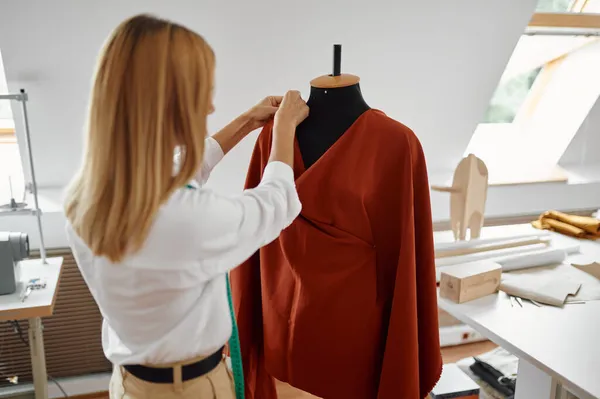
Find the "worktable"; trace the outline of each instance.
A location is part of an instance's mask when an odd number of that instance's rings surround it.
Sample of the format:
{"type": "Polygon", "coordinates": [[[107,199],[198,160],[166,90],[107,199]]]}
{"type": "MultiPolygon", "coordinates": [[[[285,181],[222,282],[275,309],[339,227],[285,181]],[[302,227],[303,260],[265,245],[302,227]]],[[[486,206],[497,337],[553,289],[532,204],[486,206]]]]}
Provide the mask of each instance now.
{"type": "MultiPolygon", "coordinates": [[[[590,301],[583,304],[568,304],[561,308],[548,306],[538,307],[527,301],[523,301],[523,308],[511,306],[507,294],[499,293],[461,304],[457,304],[438,296],[438,306],[519,358],[516,399],[563,399],[568,397],[565,389],[581,399],[600,399],[600,301],[590,301]]],[[[513,225],[484,228],[480,238],[487,238],[540,232],[529,225],[513,225]]],[[[600,262],[600,242],[580,240],[580,254],[569,255],[567,262],[593,259],[600,262]]],[[[575,240],[552,232],[553,246],[569,245],[575,240]]],[[[434,234],[436,242],[449,242],[453,240],[451,232],[439,232],[434,234]]]]}
{"type": "Polygon", "coordinates": [[[57,295],[59,282],[62,270],[63,258],[47,258],[47,264],[43,264],[40,259],[20,261],[20,281],[19,286],[14,294],[0,296],[0,322],[14,320],[29,320],[28,337],[31,355],[32,369],[36,399],[48,399],[48,388],[43,336],[43,328],[41,318],[52,316],[57,295]],[[36,278],[46,279],[46,288],[32,291],[26,300],[22,303],[21,296],[24,287],[29,280],[36,278]]]}

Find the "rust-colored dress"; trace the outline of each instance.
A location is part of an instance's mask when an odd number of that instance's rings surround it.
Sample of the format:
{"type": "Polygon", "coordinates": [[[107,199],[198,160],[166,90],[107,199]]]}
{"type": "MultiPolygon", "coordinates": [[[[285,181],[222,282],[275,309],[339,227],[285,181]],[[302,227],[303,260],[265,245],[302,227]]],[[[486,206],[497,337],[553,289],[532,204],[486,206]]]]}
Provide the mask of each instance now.
{"type": "MultiPolygon", "coordinates": [[[[276,399],[274,378],[325,399],[420,399],[426,397],[439,378],[442,366],[439,341],[432,225],[428,181],[424,156],[419,141],[410,129],[379,111],[369,110],[363,114],[325,154],[307,170],[296,143],[294,167],[297,187],[303,207],[301,215],[273,242],[263,248],[230,274],[242,351],[247,399],[276,399]]],[[[271,125],[264,128],[256,143],[247,177],[246,188],[253,188],[259,183],[270,152],[272,129],[271,125]]]]}

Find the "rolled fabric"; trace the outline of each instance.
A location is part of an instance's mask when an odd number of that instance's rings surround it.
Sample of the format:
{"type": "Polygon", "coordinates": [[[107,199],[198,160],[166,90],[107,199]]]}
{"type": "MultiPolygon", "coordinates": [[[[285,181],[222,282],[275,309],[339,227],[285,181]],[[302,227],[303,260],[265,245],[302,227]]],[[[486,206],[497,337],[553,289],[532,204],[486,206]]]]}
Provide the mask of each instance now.
{"type": "Polygon", "coordinates": [[[531,245],[541,244],[550,245],[550,238],[543,239],[539,237],[534,237],[532,238],[525,238],[502,241],[480,245],[475,247],[452,249],[447,249],[439,251],[435,251],[435,258],[441,258],[459,256],[467,255],[477,253],[489,252],[511,248],[533,246],[531,245]]]}
{"type": "Polygon", "coordinates": [[[482,245],[493,244],[508,241],[542,238],[548,237],[551,233],[540,231],[542,232],[508,236],[489,238],[479,238],[470,240],[449,242],[436,242],[434,245],[436,251],[446,251],[467,248],[474,248],[482,245]]]}
{"type": "Polygon", "coordinates": [[[493,260],[500,258],[501,259],[507,256],[514,256],[534,252],[538,252],[549,247],[545,244],[540,243],[532,245],[520,247],[509,248],[457,256],[438,258],[435,259],[436,267],[440,267],[453,265],[488,259],[493,260]]]}
{"type": "Polygon", "coordinates": [[[563,263],[567,255],[577,253],[580,247],[579,245],[572,245],[567,247],[557,248],[544,248],[543,243],[539,246],[513,248],[507,250],[487,252],[447,258],[436,259],[436,278],[439,283],[441,277],[441,273],[445,267],[457,264],[461,264],[485,259],[499,263],[501,265],[504,272],[563,263]]]}
{"type": "Polygon", "coordinates": [[[528,268],[562,263],[566,259],[567,253],[566,249],[557,248],[555,249],[547,249],[521,254],[509,256],[493,260],[498,263],[502,266],[503,272],[528,268]]]}
{"type": "Polygon", "coordinates": [[[535,221],[531,223],[535,228],[555,231],[567,235],[579,238],[600,238],[600,220],[593,217],[572,215],[553,210],[545,212],[535,221]]]}
{"type": "Polygon", "coordinates": [[[585,238],[589,235],[586,231],[580,228],[561,221],[552,219],[543,218],[539,220],[531,223],[535,228],[550,230],[566,235],[579,238],[585,238]]]}

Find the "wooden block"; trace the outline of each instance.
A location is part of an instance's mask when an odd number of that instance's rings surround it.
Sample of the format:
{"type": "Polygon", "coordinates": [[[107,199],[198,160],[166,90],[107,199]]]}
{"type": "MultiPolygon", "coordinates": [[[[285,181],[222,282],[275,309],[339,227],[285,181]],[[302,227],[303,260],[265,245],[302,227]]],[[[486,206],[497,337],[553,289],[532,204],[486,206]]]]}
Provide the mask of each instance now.
{"type": "Polygon", "coordinates": [[[486,260],[481,261],[471,262],[452,266],[444,267],[441,273],[440,286],[440,296],[457,303],[462,303],[492,294],[498,291],[501,280],[502,267],[497,263],[486,260]]]}

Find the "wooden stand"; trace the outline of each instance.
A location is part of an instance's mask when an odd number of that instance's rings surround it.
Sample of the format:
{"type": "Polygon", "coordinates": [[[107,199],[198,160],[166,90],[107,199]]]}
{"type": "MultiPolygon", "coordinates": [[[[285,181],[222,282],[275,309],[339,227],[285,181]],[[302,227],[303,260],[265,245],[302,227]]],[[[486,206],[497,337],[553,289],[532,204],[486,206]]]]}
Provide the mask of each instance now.
{"type": "Polygon", "coordinates": [[[451,187],[438,186],[432,186],[433,190],[441,192],[450,192],[450,217],[451,227],[455,240],[466,240],[467,232],[468,228],[470,231],[470,239],[479,238],[481,230],[483,226],[485,205],[487,196],[488,180],[488,171],[486,166],[483,161],[472,154],[470,154],[459,163],[454,173],[453,182],[451,187]]]}
{"type": "Polygon", "coordinates": [[[324,75],[313,79],[310,83],[312,87],[325,89],[329,89],[346,87],[358,84],[360,81],[360,77],[350,74],[341,74],[341,44],[334,44],[333,73],[330,75],[324,75]]]}

